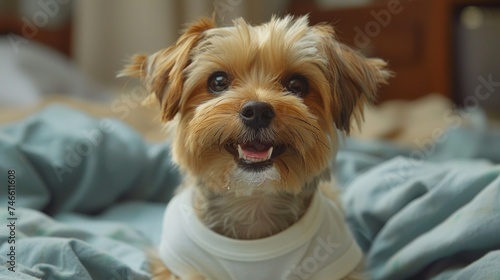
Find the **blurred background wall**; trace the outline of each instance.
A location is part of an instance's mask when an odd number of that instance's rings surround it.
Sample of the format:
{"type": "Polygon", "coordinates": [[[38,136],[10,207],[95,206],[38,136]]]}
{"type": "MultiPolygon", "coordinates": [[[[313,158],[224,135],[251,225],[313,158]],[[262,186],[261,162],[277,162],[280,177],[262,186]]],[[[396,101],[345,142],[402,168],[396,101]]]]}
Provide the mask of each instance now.
{"type": "Polygon", "coordinates": [[[124,81],[115,78],[115,74],[124,64],[126,57],[138,52],[152,53],[167,46],[175,41],[184,25],[200,16],[211,16],[213,12],[218,10],[217,18],[222,22],[226,22],[233,18],[243,16],[252,22],[260,22],[268,18],[273,14],[282,14],[288,1],[284,0],[267,1],[263,0],[223,0],[219,1],[181,0],[147,0],[143,1],[131,0],[86,0],[84,1],[75,1],[74,12],[74,38],[73,53],[77,63],[87,73],[103,83],[119,86],[124,81]]]}
{"type": "MultiPolygon", "coordinates": [[[[135,53],[152,53],[169,45],[175,41],[184,25],[198,17],[216,15],[216,20],[222,24],[230,23],[232,19],[240,16],[255,24],[266,21],[274,14],[309,15],[311,24],[325,22],[333,24],[340,40],[370,56],[384,58],[389,64],[389,68],[397,74],[380,91],[379,102],[394,99],[417,99],[430,93],[437,93],[461,105],[481,104],[494,112],[500,112],[500,88],[496,89],[500,75],[500,1],[496,0],[232,0],[6,0],[0,0],[0,36],[3,63],[10,59],[12,66],[30,58],[18,50],[39,42],[62,52],[77,69],[104,86],[120,90],[138,83],[137,79],[117,79],[116,75],[126,62],[127,58],[135,53]],[[490,92],[477,92],[479,87],[486,88],[490,92]]],[[[19,83],[11,79],[12,68],[4,70],[8,74],[0,77],[0,84],[11,83],[9,89],[18,88],[19,83]]],[[[24,67],[23,71],[43,68],[41,63],[31,63],[36,66],[24,67]]],[[[53,61],[57,59],[38,54],[38,58],[53,61]]],[[[43,81],[54,81],[45,77],[43,81]]],[[[10,95],[7,91],[1,95],[10,95]]]]}

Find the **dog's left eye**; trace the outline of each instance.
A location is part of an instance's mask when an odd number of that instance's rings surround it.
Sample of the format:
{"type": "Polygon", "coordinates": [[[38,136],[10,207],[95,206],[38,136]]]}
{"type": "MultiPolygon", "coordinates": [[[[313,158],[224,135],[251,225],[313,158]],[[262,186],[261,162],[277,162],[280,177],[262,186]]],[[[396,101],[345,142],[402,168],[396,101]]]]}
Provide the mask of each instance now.
{"type": "Polygon", "coordinates": [[[295,75],[288,79],[288,80],[285,87],[290,92],[299,97],[303,98],[307,94],[309,90],[309,86],[308,82],[306,78],[300,75],[295,75]]]}
{"type": "Polygon", "coordinates": [[[226,73],[222,72],[216,72],[212,74],[208,80],[208,86],[209,90],[213,93],[218,94],[223,92],[229,88],[230,82],[228,78],[226,73]]]}

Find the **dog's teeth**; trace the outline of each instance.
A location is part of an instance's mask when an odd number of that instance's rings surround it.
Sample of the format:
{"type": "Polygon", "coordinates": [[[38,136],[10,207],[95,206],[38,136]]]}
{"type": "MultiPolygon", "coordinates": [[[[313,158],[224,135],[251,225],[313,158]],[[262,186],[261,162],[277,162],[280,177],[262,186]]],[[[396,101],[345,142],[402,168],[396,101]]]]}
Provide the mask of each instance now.
{"type": "Polygon", "coordinates": [[[264,160],[269,160],[271,158],[273,150],[273,147],[270,147],[268,151],[268,154],[264,160]]]}
{"type": "Polygon", "coordinates": [[[245,159],[245,156],[242,148],[241,145],[238,144],[237,148],[240,160],[241,159],[243,159],[241,158],[245,159]]]}
{"type": "Polygon", "coordinates": [[[237,147],[239,159],[243,159],[246,161],[254,163],[257,163],[269,160],[271,158],[273,151],[273,147],[271,147],[269,148],[265,157],[256,157],[250,156],[246,153],[245,152],[241,146],[242,145],[238,145],[237,147]]]}

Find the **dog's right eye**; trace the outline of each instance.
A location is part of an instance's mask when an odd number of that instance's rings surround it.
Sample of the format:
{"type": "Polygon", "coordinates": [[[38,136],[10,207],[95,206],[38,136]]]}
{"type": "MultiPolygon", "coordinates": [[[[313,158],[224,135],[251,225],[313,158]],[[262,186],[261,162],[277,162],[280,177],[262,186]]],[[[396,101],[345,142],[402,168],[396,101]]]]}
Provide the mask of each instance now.
{"type": "Polygon", "coordinates": [[[216,72],[212,74],[208,80],[208,87],[211,92],[215,94],[219,94],[225,91],[229,88],[230,82],[228,77],[226,73],[224,72],[216,72]]]}

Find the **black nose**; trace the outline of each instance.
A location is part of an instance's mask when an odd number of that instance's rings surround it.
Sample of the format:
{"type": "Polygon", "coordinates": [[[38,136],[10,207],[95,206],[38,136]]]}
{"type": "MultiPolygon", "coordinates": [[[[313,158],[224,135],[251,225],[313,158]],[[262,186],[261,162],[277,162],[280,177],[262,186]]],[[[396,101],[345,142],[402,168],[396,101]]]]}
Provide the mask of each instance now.
{"type": "Polygon", "coordinates": [[[257,129],[267,127],[275,116],[273,109],[270,104],[264,102],[256,101],[250,101],[245,104],[240,111],[240,116],[246,126],[257,129]]]}

